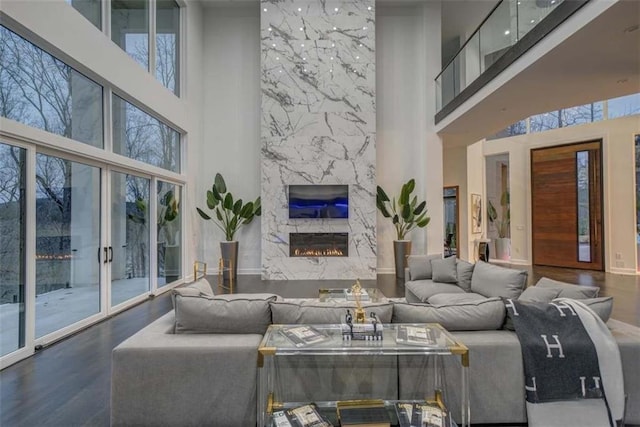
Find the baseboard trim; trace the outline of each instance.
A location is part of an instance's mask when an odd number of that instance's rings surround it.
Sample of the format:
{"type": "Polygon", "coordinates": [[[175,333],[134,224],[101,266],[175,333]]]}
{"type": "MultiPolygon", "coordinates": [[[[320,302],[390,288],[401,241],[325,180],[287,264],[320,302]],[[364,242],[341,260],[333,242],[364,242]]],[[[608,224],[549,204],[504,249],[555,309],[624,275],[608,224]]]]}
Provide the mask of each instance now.
{"type": "Polygon", "coordinates": [[[395,268],[385,267],[381,268],[377,268],[376,272],[378,273],[376,274],[395,274],[395,268]]]}
{"type": "Polygon", "coordinates": [[[639,275],[640,273],[635,270],[631,268],[612,268],[607,272],[615,274],[630,275],[639,275]]]}

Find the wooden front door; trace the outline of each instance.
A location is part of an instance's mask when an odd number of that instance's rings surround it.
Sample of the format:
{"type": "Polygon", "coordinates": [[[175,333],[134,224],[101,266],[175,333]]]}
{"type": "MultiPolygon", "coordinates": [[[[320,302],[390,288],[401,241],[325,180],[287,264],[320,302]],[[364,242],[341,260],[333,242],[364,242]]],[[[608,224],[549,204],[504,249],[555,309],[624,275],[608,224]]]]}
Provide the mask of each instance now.
{"type": "Polygon", "coordinates": [[[533,264],[596,270],[603,270],[602,217],[601,141],[589,142],[531,150],[532,228],[533,264]]]}

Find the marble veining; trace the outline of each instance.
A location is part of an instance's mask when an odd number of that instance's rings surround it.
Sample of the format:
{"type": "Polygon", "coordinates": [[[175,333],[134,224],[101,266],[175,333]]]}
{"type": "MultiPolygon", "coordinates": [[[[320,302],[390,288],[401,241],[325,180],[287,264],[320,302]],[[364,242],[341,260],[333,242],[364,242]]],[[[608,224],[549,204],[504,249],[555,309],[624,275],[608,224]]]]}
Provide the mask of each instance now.
{"type": "Polygon", "coordinates": [[[263,279],[375,279],[377,265],[375,188],[376,184],[375,29],[375,4],[373,0],[339,1],[324,0],[261,1],[261,80],[262,102],[261,134],[262,184],[262,257],[263,279]],[[349,219],[288,219],[287,189],[290,184],[349,184],[349,219]],[[349,232],[349,257],[289,257],[289,236],[290,232],[349,232]]]}

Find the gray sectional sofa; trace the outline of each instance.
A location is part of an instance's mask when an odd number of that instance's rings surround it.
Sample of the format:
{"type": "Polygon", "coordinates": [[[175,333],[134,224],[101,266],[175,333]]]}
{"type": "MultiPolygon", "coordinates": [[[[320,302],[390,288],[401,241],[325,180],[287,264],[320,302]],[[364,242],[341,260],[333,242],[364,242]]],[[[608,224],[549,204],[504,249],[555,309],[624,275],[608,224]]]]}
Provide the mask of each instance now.
{"type": "MultiPolygon", "coordinates": [[[[270,294],[214,295],[208,282],[201,280],[191,285],[174,291],[174,310],[134,335],[113,350],[112,367],[111,423],[116,426],[133,425],[163,426],[204,425],[248,427],[256,424],[258,346],[269,323],[340,323],[350,303],[286,299],[270,294]]],[[[548,301],[558,297],[583,298],[601,317],[610,314],[611,300],[595,298],[598,289],[546,281],[524,291],[527,273],[483,263],[473,264],[439,257],[415,256],[409,259],[405,298],[368,304],[367,311],[374,311],[384,323],[439,322],[470,349],[470,391],[471,419],[473,424],[525,423],[524,378],[520,345],[516,334],[505,325],[505,309],[502,297],[536,301],[548,301]]],[[[376,372],[360,373],[362,383],[375,388],[390,398],[423,398],[418,392],[425,361],[418,357],[401,356],[391,365],[383,363],[376,372]]],[[[628,399],[626,424],[640,424],[640,340],[637,333],[613,329],[620,350],[628,399]]],[[[314,399],[309,382],[325,391],[332,390],[334,399],[359,398],[356,390],[344,390],[339,386],[341,376],[350,374],[351,368],[325,366],[309,376],[301,369],[290,384],[290,392],[308,399],[314,399]]],[[[445,375],[451,408],[454,414],[459,414],[460,369],[454,358],[444,358],[445,375]]]]}

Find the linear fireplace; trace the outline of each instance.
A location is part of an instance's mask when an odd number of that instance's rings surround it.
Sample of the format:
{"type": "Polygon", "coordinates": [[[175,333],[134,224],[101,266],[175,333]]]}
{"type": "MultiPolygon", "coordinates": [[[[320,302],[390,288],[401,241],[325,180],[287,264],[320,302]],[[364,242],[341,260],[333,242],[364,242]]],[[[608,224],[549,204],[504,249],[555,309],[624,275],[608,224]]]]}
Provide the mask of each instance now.
{"type": "Polygon", "coordinates": [[[290,249],[290,257],[348,257],[348,233],[289,233],[290,249]]]}

